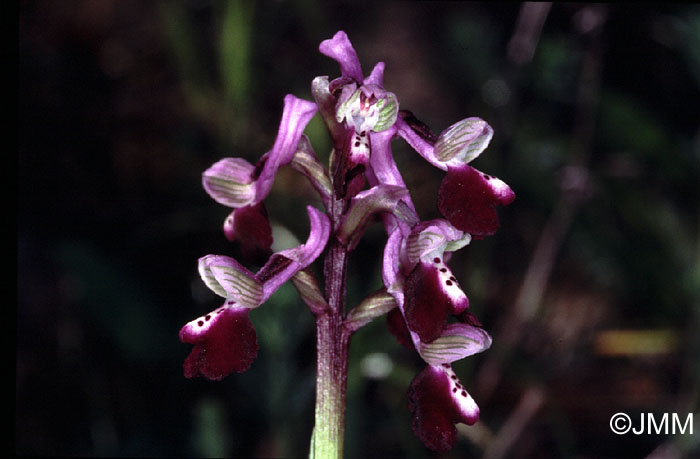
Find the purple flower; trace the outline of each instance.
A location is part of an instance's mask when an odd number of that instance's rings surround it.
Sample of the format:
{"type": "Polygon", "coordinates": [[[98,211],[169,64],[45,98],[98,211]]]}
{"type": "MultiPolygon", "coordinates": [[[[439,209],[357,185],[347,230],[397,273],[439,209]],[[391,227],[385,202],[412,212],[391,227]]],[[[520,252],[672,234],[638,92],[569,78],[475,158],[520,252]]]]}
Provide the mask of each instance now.
{"type": "Polygon", "coordinates": [[[441,453],[449,450],[455,445],[457,434],[455,423],[464,423],[472,426],[479,418],[479,409],[473,399],[463,387],[449,364],[441,365],[429,365],[413,379],[409,388],[409,408],[413,415],[412,427],[414,432],[426,446],[441,453]]]}
{"type": "MultiPolygon", "coordinates": [[[[224,236],[240,244],[243,259],[264,265],[255,274],[231,257],[210,254],[199,260],[199,274],[207,286],[225,300],[221,307],[186,324],[180,331],[180,340],[195,346],[184,363],[185,377],[201,376],[217,380],[235,371],[244,372],[256,357],[258,348],[255,330],[248,311],[261,305],[285,282],[293,278],[302,299],[319,318],[338,318],[343,337],[386,312],[388,327],[400,343],[417,352],[427,366],[410,383],[408,394],[413,430],[429,449],[445,452],[456,443],[456,423],[474,424],[479,417],[479,408],[452,370],[450,363],[488,349],[492,339],[469,310],[469,299],[448,265],[452,253],[481,238],[495,233],[499,225],[496,206],[509,204],[516,197],[507,184],[468,165],[484,151],[493,136],[493,129],[481,118],[465,118],[436,135],[408,111],[400,110],[397,96],[383,87],[384,63],[379,62],[365,78],[357,55],[346,34],[341,31],[319,45],[320,52],[338,62],[342,76],[331,81],[322,75],[312,80],[313,103],[287,94],[275,144],[254,166],[241,158],[224,158],[213,165],[201,176],[204,189],[216,202],[233,209],[224,222],[224,236]],[[310,270],[302,271],[323,252],[329,239],[333,242],[332,254],[352,252],[368,225],[377,217],[381,219],[388,236],[382,259],[382,277],[385,288],[371,295],[344,317],[340,301],[325,298],[310,270]],[[263,201],[269,193],[279,168],[288,164],[306,176],[318,192],[329,216],[309,206],[310,234],[306,244],[272,254],[272,233],[263,201]],[[421,222],[392,154],[391,142],[400,136],[430,164],[446,172],[438,192],[437,207],[444,218],[421,222]],[[319,163],[303,130],[318,110],[334,142],[329,171],[319,163]]],[[[344,291],[345,256],[329,258],[323,272],[335,283],[329,291],[344,291]]],[[[335,357],[348,358],[340,350],[335,357]]]]}
{"type": "Polygon", "coordinates": [[[320,52],[336,60],[340,66],[342,76],[329,83],[325,80],[315,80],[314,92],[323,116],[331,131],[336,133],[336,137],[343,139],[341,147],[345,154],[338,158],[333,174],[335,190],[337,195],[352,197],[361,190],[365,182],[364,174],[371,159],[375,134],[388,130],[395,124],[398,114],[398,100],[394,94],[385,90],[382,86],[384,63],[378,63],[367,78],[363,77],[359,59],[346,34],[340,30],[332,39],[322,41],[319,47],[320,52]],[[322,101],[331,101],[327,105],[322,101]]]}
{"type": "MultiPolygon", "coordinates": [[[[358,57],[344,32],[338,32],[332,39],[321,42],[320,51],[339,62],[342,76],[329,84],[316,80],[315,97],[330,131],[345,131],[349,142],[341,146],[348,154],[333,176],[336,183],[342,182],[345,187],[342,191],[354,197],[349,214],[366,202],[365,214],[380,213],[389,237],[384,251],[383,278],[387,290],[395,299],[398,307],[388,313],[387,320],[390,330],[401,343],[416,350],[428,365],[412,382],[409,391],[409,406],[413,416],[413,431],[430,448],[442,452],[452,447],[456,439],[455,422],[473,424],[478,418],[479,408],[451,370],[451,362],[490,348],[491,339],[467,310],[470,302],[447,264],[451,254],[471,241],[494,233],[499,225],[495,206],[509,204],[515,196],[506,184],[467,165],[487,147],[493,134],[491,127],[480,118],[468,118],[455,124],[436,136],[409,112],[399,112],[396,96],[382,88],[384,64],[379,62],[369,77],[364,79],[358,57]],[[438,208],[446,219],[420,222],[391,151],[391,141],[400,136],[432,165],[447,172],[438,194],[438,208]],[[357,178],[363,171],[371,188],[366,192],[360,191],[364,182],[357,178]],[[458,322],[449,324],[448,316],[455,316],[458,322]]],[[[340,239],[352,245],[361,225],[346,223],[339,233],[340,239]]]]}
{"type": "Polygon", "coordinates": [[[493,135],[493,129],[481,118],[467,118],[452,125],[436,137],[428,129],[409,114],[405,114],[397,122],[398,134],[429,162],[447,173],[441,184],[438,194],[438,208],[445,218],[458,229],[470,234],[473,238],[478,239],[494,234],[500,224],[495,209],[496,205],[509,205],[516,196],[508,185],[499,179],[485,174],[467,164],[476,159],[488,145],[493,135]]]}
{"type": "Polygon", "coordinates": [[[297,153],[304,129],[318,109],[314,103],[299,99],[292,95],[287,95],[284,100],[284,108],[276,140],[271,150],[264,154],[255,167],[242,158],[224,158],[213,165],[203,173],[202,182],[204,189],[214,200],[223,205],[234,209],[225,220],[224,233],[229,240],[237,240],[240,244],[244,258],[255,260],[263,259],[269,255],[272,242],[271,229],[262,202],[271,190],[277,170],[282,166],[291,163],[297,153]]]}
{"type": "Polygon", "coordinates": [[[226,376],[234,371],[241,372],[246,371],[257,355],[258,347],[255,330],[249,318],[249,309],[241,306],[236,306],[235,302],[227,301],[219,308],[186,324],[181,330],[179,335],[182,342],[193,344],[194,348],[184,363],[184,375],[188,378],[202,376],[212,380],[219,380],[226,376]]]}
{"type": "Polygon", "coordinates": [[[491,343],[490,336],[473,321],[467,311],[470,302],[446,263],[452,252],[461,248],[470,242],[470,236],[456,229],[447,221],[440,219],[418,223],[407,237],[402,237],[400,229],[396,229],[389,238],[384,254],[383,277],[388,290],[394,297],[404,321],[399,321],[396,312],[392,312],[388,320],[391,331],[403,344],[410,336],[410,345],[418,351],[426,362],[432,364],[449,363],[487,349],[491,343]],[[447,324],[450,314],[462,323],[447,324]]]}
{"type": "Polygon", "coordinates": [[[329,237],[330,223],[326,215],[312,207],[307,208],[311,224],[309,239],[305,244],[273,254],[262,268],[254,274],[232,258],[226,256],[208,255],[199,259],[199,273],[205,284],[215,293],[225,299],[222,306],[207,314],[188,322],[179,333],[181,341],[195,346],[183,364],[186,378],[201,376],[217,381],[234,371],[245,372],[256,357],[258,348],[255,330],[249,318],[249,310],[260,306],[286,281],[313,262],[322,252],[329,237]]]}

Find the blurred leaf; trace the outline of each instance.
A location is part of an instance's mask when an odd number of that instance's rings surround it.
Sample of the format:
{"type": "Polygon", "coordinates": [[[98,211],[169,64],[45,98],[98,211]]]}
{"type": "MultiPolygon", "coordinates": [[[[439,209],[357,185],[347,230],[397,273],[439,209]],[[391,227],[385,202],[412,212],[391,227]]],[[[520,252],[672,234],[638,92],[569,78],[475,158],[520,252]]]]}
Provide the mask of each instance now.
{"type": "Polygon", "coordinates": [[[470,83],[466,83],[471,86],[483,84],[494,72],[496,64],[496,44],[499,25],[495,24],[487,17],[472,10],[451,16],[444,31],[447,35],[444,40],[446,44],[445,50],[446,61],[442,62],[446,66],[444,71],[436,72],[442,76],[451,76],[456,77],[464,83],[465,79],[470,83]]]}
{"type": "Polygon", "coordinates": [[[173,331],[166,327],[167,322],[160,315],[163,309],[143,288],[144,282],[121,266],[119,261],[109,259],[88,243],[63,243],[57,247],[54,255],[65,272],[72,276],[82,286],[82,296],[79,304],[85,308],[85,313],[113,339],[115,344],[127,358],[146,361],[167,357],[178,354],[178,342],[173,331]]]}
{"type": "Polygon", "coordinates": [[[568,103],[574,103],[577,92],[577,86],[579,75],[579,66],[581,58],[581,53],[570,36],[542,36],[530,69],[530,77],[537,95],[545,99],[568,103]]]}
{"type": "Polygon", "coordinates": [[[691,9],[682,17],[674,17],[674,23],[679,40],[678,41],[679,45],[687,60],[689,66],[695,78],[696,83],[700,89],[700,8],[696,6],[691,9]]]}
{"type": "Polygon", "coordinates": [[[219,59],[221,76],[225,98],[229,101],[231,108],[240,115],[246,112],[249,99],[251,76],[250,55],[252,44],[252,35],[254,3],[246,0],[232,0],[223,3],[223,12],[220,26],[219,49],[219,59]]]}
{"type": "Polygon", "coordinates": [[[607,148],[612,151],[628,151],[641,154],[645,159],[649,159],[665,166],[665,172],[674,171],[678,158],[673,157],[674,144],[666,131],[666,127],[663,122],[636,100],[619,93],[607,91],[601,98],[599,128],[601,137],[607,148]]]}
{"type": "Polygon", "coordinates": [[[184,81],[199,86],[207,85],[207,78],[203,71],[205,67],[201,59],[204,55],[198,50],[194,27],[191,22],[186,8],[186,4],[182,2],[162,1],[159,5],[160,18],[163,25],[163,31],[168,41],[170,50],[173,56],[176,65],[184,81]]]}
{"type": "Polygon", "coordinates": [[[217,400],[208,398],[204,398],[199,400],[195,408],[196,412],[195,415],[196,455],[203,457],[226,457],[230,456],[231,448],[231,439],[230,430],[223,403],[217,400]]]}

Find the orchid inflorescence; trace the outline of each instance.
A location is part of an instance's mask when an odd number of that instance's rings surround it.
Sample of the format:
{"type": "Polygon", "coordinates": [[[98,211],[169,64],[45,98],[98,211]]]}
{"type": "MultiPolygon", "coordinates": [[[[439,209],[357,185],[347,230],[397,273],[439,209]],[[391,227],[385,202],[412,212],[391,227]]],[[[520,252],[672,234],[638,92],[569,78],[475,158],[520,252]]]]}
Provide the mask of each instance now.
{"type": "Polygon", "coordinates": [[[413,430],[428,448],[438,451],[450,450],[456,441],[456,423],[474,424],[479,417],[479,408],[453,371],[450,363],[490,348],[491,338],[468,308],[469,300],[447,264],[453,252],[496,231],[499,225],[495,206],[509,204],[516,196],[505,183],[468,165],[488,146],[494,131],[484,120],[474,117],[460,120],[436,136],[409,111],[400,110],[397,96],[383,88],[384,63],[377,63],[367,78],[363,76],[359,59],[346,34],[339,30],[332,39],[321,42],[319,51],[338,62],[342,76],[331,81],[325,76],[316,77],[312,83],[313,103],[287,94],[275,144],[254,166],[242,158],[223,158],[203,173],[203,188],[217,202],[234,210],[225,219],[223,230],[227,239],[239,242],[243,260],[263,260],[262,266],[255,274],[233,258],[222,255],[206,255],[199,260],[199,274],[206,285],[225,300],[219,308],[186,324],[180,331],[180,340],[195,346],[184,363],[185,376],[220,380],[234,371],[245,372],[257,356],[258,344],[249,311],[262,305],[284,282],[291,279],[306,304],[317,317],[329,313],[329,305],[308,266],[333,244],[351,252],[374,216],[380,217],[388,236],[382,259],[383,287],[342,317],[344,330],[352,332],[380,315],[387,314],[387,325],[400,343],[416,351],[426,366],[412,381],[407,392],[413,430]],[[272,232],[263,202],[271,190],[278,168],[289,165],[306,176],[320,196],[326,212],[307,206],[311,232],[305,244],[272,254],[272,232]],[[437,207],[444,218],[421,222],[392,154],[391,142],[399,136],[432,165],[446,172],[438,192],[437,207]],[[328,170],[319,162],[309,140],[302,131],[318,111],[322,117],[334,143],[328,170]]]}

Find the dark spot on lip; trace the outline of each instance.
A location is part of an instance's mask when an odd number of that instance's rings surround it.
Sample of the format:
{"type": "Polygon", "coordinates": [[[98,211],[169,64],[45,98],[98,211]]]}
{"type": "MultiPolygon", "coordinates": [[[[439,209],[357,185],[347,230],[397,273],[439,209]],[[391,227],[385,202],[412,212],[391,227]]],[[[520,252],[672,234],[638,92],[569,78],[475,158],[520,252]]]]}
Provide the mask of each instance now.
{"type": "Polygon", "coordinates": [[[447,286],[451,286],[452,285],[452,281],[451,280],[447,280],[446,283],[447,286]]]}
{"type": "Polygon", "coordinates": [[[199,327],[203,326],[204,322],[201,320],[200,319],[197,323],[199,327]]]}
{"type": "Polygon", "coordinates": [[[440,263],[441,261],[441,259],[437,257],[432,260],[436,263],[440,263]]]}
{"type": "Polygon", "coordinates": [[[208,321],[212,318],[211,317],[208,313],[205,317],[205,320],[208,321]]]}

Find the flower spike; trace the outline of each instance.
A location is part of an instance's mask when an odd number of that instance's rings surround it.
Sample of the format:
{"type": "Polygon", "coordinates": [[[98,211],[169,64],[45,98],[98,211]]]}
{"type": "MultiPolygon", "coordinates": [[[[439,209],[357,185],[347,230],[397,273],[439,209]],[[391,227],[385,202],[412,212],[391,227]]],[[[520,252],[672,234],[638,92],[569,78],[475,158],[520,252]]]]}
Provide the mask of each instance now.
{"type": "Polygon", "coordinates": [[[180,340],[194,345],[183,366],[186,378],[199,376],[214,380],[248,369],[258,353],[257,335],[249,316],[250,310],[261,306],[284,283],[291,279],[302,300],[316,317],[318,356],[316,423],[312,436],[311,456],[335,458],[343,441],[329,425],[342,425],[345,406],[332,403],[327,390],[344,394],[347,374],[348,341],[353,332],[384,314],[389,330],[401,344],[418,353],[427,366],[411,381],[407,395],[414,433],[428,448],[442,453],[453,447],[457,439],[456,423],[474,424],[480,415],[478,406],[452,370],[451,363],[490,348],[492,339],[469,309],[469,300],[447,263],[454,252],[477,240],[494,233],[499,225],[496,207],[512,202],[516,194],[503,182],[468,165],[487,148],[495,132],[487,122],[475,116],[459,120],[437,135],[409,111],[400,108],[400,98],[383,87],[385,64],[379,61],[364,78],[359,58],[345,32],[341,31],[319,44],[319,51],[339,63],[340,77],[316,76],[311,85],[312,103],[287,94],[274,145],[254,165],[241,158],[223,158],[202,174],[202,186],[216,202],[233,209],[223,224],[224,236],[240,245],[242,260],[262,266],[255,274],[235,259],[221,254],[200,257],[198,268],[204,284],[225,300],[221,307],[184,325],[180,331],[180,340]],[[306,243],[272,254],[272,232],[263,201],[268,196],[279,168],[287,164],[306,177],[318,193],[327,213],[307,205],[310,228],[306,243]],[[388,237],[384,247],[381,274],[384,285],[348,312],[344,311],[348,253],[355,249],[370,222],[381,220],[388,237]],[[422,222],[394,158],[390,143],[400,136],[431,165],[445,172],[437,197],[437,210],[445,217],[422,222]],[[328,168],[319,161],[304,130],[318,110],[330,135],[332,146],[328,168]],[[324,291],[308,266],[326,250],[324,291]]]}

